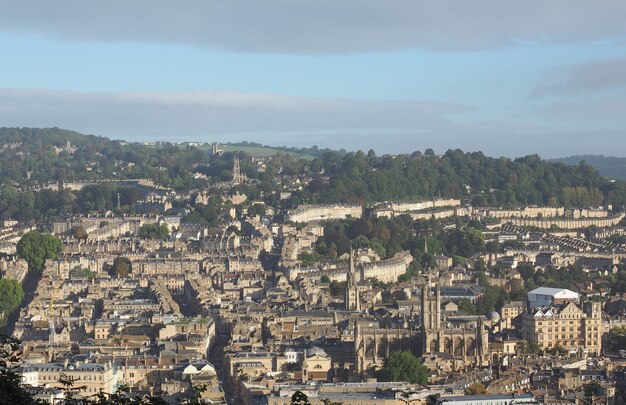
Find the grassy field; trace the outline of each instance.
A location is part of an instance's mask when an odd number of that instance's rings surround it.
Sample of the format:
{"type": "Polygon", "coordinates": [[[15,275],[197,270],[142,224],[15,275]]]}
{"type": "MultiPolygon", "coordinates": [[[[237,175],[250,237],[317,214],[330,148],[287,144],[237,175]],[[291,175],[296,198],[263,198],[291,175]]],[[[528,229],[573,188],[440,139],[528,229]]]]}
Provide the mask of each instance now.
{"type": "MultiPolygon", "coordinates": [[[[314,156],[281,150],[269,147],[241,146],[220,145],[219,148],[226,152],[230,152],[239,151],[247,154],[251,156],[262,157],[274,156],[279,153],[284,153],[299,157],[305,159],[313,160],[314,156]]],[[[207,150],[211,147],[208,145],[200,148],[207,150]]]]}

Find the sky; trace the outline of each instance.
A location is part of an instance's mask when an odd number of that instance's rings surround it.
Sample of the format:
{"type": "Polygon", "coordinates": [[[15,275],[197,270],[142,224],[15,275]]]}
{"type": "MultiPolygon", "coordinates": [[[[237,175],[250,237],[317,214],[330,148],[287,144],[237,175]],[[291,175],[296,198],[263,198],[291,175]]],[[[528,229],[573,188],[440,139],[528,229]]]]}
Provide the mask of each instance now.
{"type": "Polygon", "coordinates": [[[622,0],[529,0],[525,1],[475,0],[188,0],[181,2],[158,0],[8,0],[0,3],[0,126],[57,127],[132,141],[190,141],[219,142],[252,141],[270,145],[306,147],[312,146],[392,153],[403,153],[432,148],[440,154],[449,149],[480,150],[489,155],[514,157],[535,153],[547,158],[590,153],[626,157],[626,2],[622,0]]]}

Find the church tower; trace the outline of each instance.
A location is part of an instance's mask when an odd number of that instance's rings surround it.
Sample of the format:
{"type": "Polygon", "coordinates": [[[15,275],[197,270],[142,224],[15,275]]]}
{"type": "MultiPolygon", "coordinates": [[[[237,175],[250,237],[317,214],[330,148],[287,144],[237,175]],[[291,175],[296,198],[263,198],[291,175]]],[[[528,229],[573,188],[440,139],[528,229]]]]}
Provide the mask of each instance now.
{"type": "Polygon", "coordinates": [[[345,308],[348,310],[360,311],[360,303],[358,287],[356,280],[354,264],[354,257],[352,247],[350,245],[349,269],[346,278],[346,288],[344,298],[345,308]]]}
{"type": "Polygon", "coordinates": [[[232,180],[234,184],[238,184],[242,183],[242,178],[240,168],[240,163],[238,153],[239,152],[235,153],[233,162],[232,175],[233,179],[232,180]]]}
{"type": "Polygon", "coordinates": [[[436,283],[434,297],[431,292],[430,287],[430,278],[423,283],[421,294],[421,306],[422,310],[421,317],[421,325],[424,332],[438,331],[440,329],[441,315],[441,296],[439,283],[436,283]]]}
{"type": "Polygon", "coordinates": [[[427,278],[422,286],[421,293],[421,314],[420,318],[421,328],[420,334],[421,334],[422,353],[440,351],[439,346],[441,326],[441,295],[438,281],[435,286],[435,291],[434,296],[431,292],[430,283],[430,277],[427,278]]]}

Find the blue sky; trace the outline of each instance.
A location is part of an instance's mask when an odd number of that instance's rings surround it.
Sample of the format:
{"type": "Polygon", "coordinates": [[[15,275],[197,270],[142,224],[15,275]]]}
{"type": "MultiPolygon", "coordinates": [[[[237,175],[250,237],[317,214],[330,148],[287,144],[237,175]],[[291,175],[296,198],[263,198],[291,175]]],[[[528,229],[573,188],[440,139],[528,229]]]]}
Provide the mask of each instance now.
{"type": "Polygon", "coordinates": [[[532,1],[522,4],[477,0],[469,7],[465,1],[414,1],[326,0],[296,2],[284,0],[187,1],[184,8],[169,2],[140,0],[99,2],[68,0],[53,2],[29,0],[0,5],[0,126],[55,126],[122,139],[138,140],[251,141],[277,145],[330,147],[396,153],[433,148],[440,153],[450,148],[484,151],[491,155],[518,156],[536,152],[545,157],[590,153],[626,156],[626,3],[619,1],[588,2],[574,0],[532,1]]]}

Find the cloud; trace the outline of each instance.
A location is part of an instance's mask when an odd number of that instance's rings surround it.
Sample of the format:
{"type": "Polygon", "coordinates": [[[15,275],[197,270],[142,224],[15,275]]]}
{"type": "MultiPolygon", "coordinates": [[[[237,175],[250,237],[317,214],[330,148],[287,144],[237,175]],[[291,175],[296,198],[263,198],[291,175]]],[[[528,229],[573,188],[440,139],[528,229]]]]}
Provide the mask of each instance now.
{"type": "Polygon", "coordinates": [[[538,125],[491,122],[467,122],[475,110],[467,106],[438,101],[362,101],[343,99],[292,97],[270,94],[223,92],[125,92],[89,93],[40,89],[0,89],[0,122],[4,126],[50,127],[54,126],[121,139],[140,141],[191,141],[220,142],[248,140],[273,145],[306,146],[369,150],[373,149],[379,153],[406,153],[431,147],[438,152],[458,148],[468,151],[482,150],[489,155],[519,156],[534,153],[554,157],[586,152],[605,153],[610,150],[626,149],[626,137],[618,131],[600,130],[575,133],[564,132],[538,125]]]}
{"type": "Polygon", "coordinates": [[[626,115],[626,98],[617,98],[570,100],[561,100],[538,105],[533,108],[533,112],[538,116],[561,121],[596,127],[600,126],[605,127],[622,128],[626,131],[624,118],[626,115]]]}
{"type": "Polygon", "coordinates": [[[419,132],[445,126],[449,115],[470,112],[470,108],[456,104],[437,101],[362,101],[342,99],[294,97],[266,94],[226,92],[130,92],[88,93],[39,89],[0,89],[0,123],[11,126],[58,126],[115,137],[142,139],[160,138],[174,140],[180,137],[206,137],[233,136],[239,134],[251,134],[258,137],[271,133],[275,140],[281,136],[304,132],[314,132],[331,136],[376,130],[393,131],[409,130],[419,132]]]}
{"type": "Polygon", "coordinates": [[[535,87],[531,93],[531,97],[540,97],[552,95],[573,95],[578,93],[612,89],[626,86],[626,56],[623,57],[591,62],[570,66],[553,73],[552,77],[545,82],[535,87]]]}
{"type": "Polygon", "coordinates": [[[623,41],[626,35],[626,3],[622,0],[606,0],[599,2],[584,0],[533,0],[512,2],[487,0],[441,0],[437,1],[415,0],[319,0],[311,1],[275,0],[188,0],[183,2],[144,0],[119,0],[97,1],[75,0],[24,0],[5,2],[0,7],[0,31],[36,33],[77,41],[178,43],[209,48],[245,52],[294,53],[331,53],[373,51],[418,48],[441,50],[472,50],[507,46],[527,42],[556,42],[563,43],[609,39],[623,41]]]}

